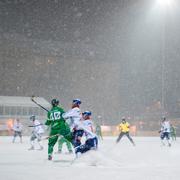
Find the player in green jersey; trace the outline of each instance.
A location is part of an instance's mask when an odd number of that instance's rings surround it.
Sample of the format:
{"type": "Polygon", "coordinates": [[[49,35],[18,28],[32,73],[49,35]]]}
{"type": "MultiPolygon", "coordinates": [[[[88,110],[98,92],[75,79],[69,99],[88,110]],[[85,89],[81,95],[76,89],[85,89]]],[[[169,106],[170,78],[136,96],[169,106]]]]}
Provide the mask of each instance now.
{"type": "Polygon", "coordinates": [[[100,124],[97,123],[95,128],[95,132],[99,140],[101,140],[99,139],[103,140],[101,127],[100,124]]]}
{"type": "Polygon", "coordinates": [[[48,118],[44,124],[50,127],[50,132],[48,146],[48,160],[52,160],[53,149],[58,139],[59,135],[61,135],[69,141],[72,142],[72,133],[71,133],[69,125],[67,124],[62,116],[63,112],[64,114],[65,112],[62,107],[58,106],[59,105],[59,101],[57,99],[53,99],[51,102],[52,106],[51,110],[48,112],[47,117],[48,118]]]}
{"type": "Polygon", "coordinates": [[[176,129],[175,128],[171,123],[170,128],[170,135],[173,141],[176,141],[176,129]]]}
{"type": "Polygon", "coordinates": [[[60,137],[58,141],[58,152],[56,153],[62,153],[63,145],[64,143],[66,145],[67,149],[71,155],[72,152],[73,154],[72,146],[71,142],[70,142],[66,139],[64,137],[60,137]]]}

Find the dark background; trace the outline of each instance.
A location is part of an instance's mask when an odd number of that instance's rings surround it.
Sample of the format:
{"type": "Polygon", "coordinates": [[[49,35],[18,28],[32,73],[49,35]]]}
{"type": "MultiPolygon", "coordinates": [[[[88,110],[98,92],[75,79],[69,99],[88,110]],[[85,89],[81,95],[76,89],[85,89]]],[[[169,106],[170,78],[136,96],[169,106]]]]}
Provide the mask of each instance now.
{"type": "Polygon", "coordinates": [[[165,114],[171,118],[176,118],[180,117],[180,22],[180,13],[179,4],[175,5],[174,9],[166,9],[166,14],[156,7],[154,0],[0,0],[0,95],[7,96],[29,96],[33,95],[43,97],[49,101],[54,97],[58,98],[65,109],[69,109],[73,98],[80,98],[82,101],[82,110],[91,110],[95,119],[99,118],[104,124],[117,124],[122,116],[127,116],[132,119],[143,119],[160,118],[161,114],[165,114]],[[164,71],[163,77],[165,82],[164,87],[164,110],[162,107],[162,63],[164,63],[164,71]],[[161,60],[164,54],[165,60],[161,60]]]}

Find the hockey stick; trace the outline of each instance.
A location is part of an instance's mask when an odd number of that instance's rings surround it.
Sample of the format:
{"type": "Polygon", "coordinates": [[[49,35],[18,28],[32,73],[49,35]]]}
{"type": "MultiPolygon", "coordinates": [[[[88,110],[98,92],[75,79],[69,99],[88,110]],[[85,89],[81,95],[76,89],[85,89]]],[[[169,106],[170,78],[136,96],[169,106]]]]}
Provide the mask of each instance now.
{"type": "Polygon", "coordinates": [[[42,139],[43,140],[47,140],[54,137],[59,136],[63,137],[63,136],[59,134],[54,134],[56,135],[48,136],[42,139]]]}
{"type": "Polygon", "coordinates": [[[27,127],[35,127],[43,125],[45,125],[41,123],[37,125],[30,125],[27,127]]]}
{"type": "Polygon", "coordinates": [[[31,99],[32,103],[33,102],[40,107],[46,111],[48,112],[50,111],[38,103],[34,100],[35,96],[32,96],[31,99]]]}

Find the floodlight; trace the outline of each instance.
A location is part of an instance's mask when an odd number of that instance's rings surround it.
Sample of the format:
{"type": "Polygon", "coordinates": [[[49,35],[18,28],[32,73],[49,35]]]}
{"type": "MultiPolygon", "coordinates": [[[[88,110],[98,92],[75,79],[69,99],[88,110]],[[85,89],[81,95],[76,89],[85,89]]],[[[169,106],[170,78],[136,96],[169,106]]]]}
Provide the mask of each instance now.
{"type": "Polygon", "coordinates": [[[173,0],[157,0],[158,4],[161,6],[171,6],[173,0]]]}

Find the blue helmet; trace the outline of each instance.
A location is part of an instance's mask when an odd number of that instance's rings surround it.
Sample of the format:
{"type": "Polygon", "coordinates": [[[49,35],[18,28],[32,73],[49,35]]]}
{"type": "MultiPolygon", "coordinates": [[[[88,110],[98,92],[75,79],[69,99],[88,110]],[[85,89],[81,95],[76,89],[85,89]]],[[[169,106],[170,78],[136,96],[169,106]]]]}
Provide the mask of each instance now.
{"type": "Polygon", "coordinates": [[[81,100],[79,99],[74,99],[73,101],[73,105],[74,104],[80,105],[81,104],[81,100]]]}
{"type": "Polygon", "coordinates": [[[81,114],[84,116],[91,116],[92,115],[91,111],[86,111],[81,114]]]}

